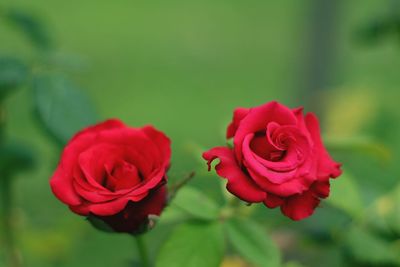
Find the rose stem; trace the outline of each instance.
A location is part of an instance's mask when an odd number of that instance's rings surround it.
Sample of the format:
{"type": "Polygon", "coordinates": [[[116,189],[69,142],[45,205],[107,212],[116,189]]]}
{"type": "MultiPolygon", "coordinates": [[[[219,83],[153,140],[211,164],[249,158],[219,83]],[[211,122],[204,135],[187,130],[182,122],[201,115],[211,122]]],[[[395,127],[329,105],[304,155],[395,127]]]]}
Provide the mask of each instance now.
{"type": "Polygon", "coordinates": [[[181,180],[176,183],[177,184],[172,185],[169,191],[170,191],[168,198],[168,203],[173,199],[178,191],[184,186],[195,176],[195,172],[193,171],[190,173],[185,177],[181,180]]]}
{"type": "MultiPolygon", "coordinates": [[[[5,173],[0,173],[0,216],[2,233],[2,237],[5,249],[4,249],[7,263],[9,267],[19,267],[21,266],[19,258],[14,243],[14,239],[12,221],[12,198],[12,181],[10,176],[5,173]]],[[[4,108],[0,104],[0,144],[1,146],[4,140],[5,116],[5,112],[4,108]]]]}
{"type": "Polygon", "coordinates": [[[8,264],[9,267],[18,267],[20,266],[19,262],[19,258],[16,250],[14,246],[14,239],[12,223],[12,205],[11,201],[12,197],[11,190],[11,181],[9,177],[4,177],[3,174],[0,178],[1,212],[1,228],[3,233],[2,235],[5,248],[5,252],[8,264]]]}
{"type": "Polygon", "coordinates": [[[140,259],[141,263],[142,263],[141,266],[144,267],[150,267],[148,257],[147,247],[146,246],[142,235],[137,235],[139,236],[135,236],[136,243],[140,259]]]}

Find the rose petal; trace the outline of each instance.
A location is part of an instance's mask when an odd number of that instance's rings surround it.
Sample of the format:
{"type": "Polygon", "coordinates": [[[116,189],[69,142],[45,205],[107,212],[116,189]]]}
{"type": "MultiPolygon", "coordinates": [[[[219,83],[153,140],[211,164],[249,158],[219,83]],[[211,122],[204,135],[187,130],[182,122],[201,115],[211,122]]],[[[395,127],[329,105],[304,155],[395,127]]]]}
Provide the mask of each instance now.
{"type": "Polygon", "coordinates": [[[79,195],[75,191],[72,184],[72,178],[69,173],[69,172],[64,170],[61,163],[57,168],[50,181],[50,186],[53,193],[56,197],[64,203],[68,205],[80,205],[82,201],[79,195]]]}
{"type": "Polygon", "coordinates": [[[231,149],[224,147],[216,147],[204,153],[203,154],[203,158],[208,161],[209,170],[210,170],[212,161],[219,157],[220,162],[214,167],[218,175],[228,180],[227,185],[227,190],[236,196],[245,201],[250,202],[260,202],[264,200],[267,194],[261,190],[247,175],[243,173],[239,166],[237,164],[235,160],[233,152],[231,149]]]}
{"type": "MultiPolygon", "coordinates": [[[[275,146],[269,142],[265,135],[259,134],[250,134],[246,136],[253,135],[250,142],[249,146],[253,153],[257,155],[257,156],[267,160],[271,160],[271,155],[274,153],[279,153],[281,156],[284,150],[278,149],[275,146]]],[[[245,143],[246,139],[246,137],[244,141],[245,143]]]]}
{"type": "Polygon", "coordinates": [[[247,115],[250,109],[244,108],[236,108],[234,111],[233,118],[232,122],[229,125],[227,129],[226,136],[227,139],[229,139],[233,137],[234,136],[239,125],[241,120],[247,115]]]}
{"type": "Polygon", "coordinates": [[[234,142],[234,146],[236,158],[238,162],[242,162],[242,143],[246,135],[252,133],[256,133],[260,131],[265,132],[267,124],[273,121],[282,125],[295,125],[297,122],[297,120],[293,113],[290,109],[275,101],[273,101],[257,107],[251,108],[247,116],[243,118],[238,127],[235,135],[234,142]]]}
{"type": "Polygon", "coordinates": [[[281,184],[276,184],[271,182],[251,169],[248,169],[249,174],[259,187],[263,190],[268,193],[272,193],[278,196],[287,197],[292,195],[301,193],[309,189],[309,187],[315,180],[305,176],[303,177],[298,177],[281,184]]]}
{"type": "Polygon", "coordinates": [[[116,191],[124,189],[128,189],[132,188],[137,185],[141,182],[141,177],[138,171],[137,167],[123,160],[121,160],[114,165],[114,166],[106,168],[107,172],[106,187],[112,191],[116,191]]]}
{"type": "MultiPolygon", "coordinates": [[[[85,187],[82,183],[80,183],[76,180],[74,180],[73,183],[74,189],[79,195],[81,197],[85,200],[85,204],[87,202],[93,203],[95,204],[108,202],[116,199],[122,196],[121,194],[113,194],[113,192],[101,191],[96,190],[85,187]]],[[[76,205],[70,205],[73,206],[78,206],[76,205]]]]}
{"type": "Polygon", "coordinates": [[[297,127],[299,128],[303,135],[305,135],[307,138],[309,143],[313,146],[313,141],[306,126],[304,117],[303,112],[303,107],[299,107],[292,110],[297,119],[297,127]]]}
{"type": "Polygon", "coordinates": [[[269,193],[264,201],[264,204],[269,208],[275,208],[283,204],[284,203],[284,199],[273,194],[271,194],[269,193]]]}
{"type": "Polygon", "coordinates": [[[164,160],[165,165],[169,165],[170,161],[171,154],[171,150],[170,145],[171,147],[171,142],[170,140],[163,132],[159,131],[149,124],[148,126],[146,126],[141,129],[149,138],[149,139],[153,141],[158,149],[164,160]]]}
{"type": "Polygon", "coordinates": [[[254,181],[260,186],[262,186],[263,182],[268,180],[273,183],[281,184],[289,180],[294,178],[295,173],[297,172],[296,167],[296,162],[292,162],[290,161],[286,163],[278,162],[268,162],[259,158],[257,161],[257,156],[250,149],[250,141],[253,137],[253,133],[246,136],[246,137],[243,143],[242,151],[244,158],[244,163],[247,169],[257,172],[261,178],[254,181]],[[282,169],[278,171],[276,171],[273,169],[260,163],[261,159],[266,165],[268,164],[273,166],[276,165],[281,167],[282,169]],[[284,164],[287,169],[283,169],[284,164]]]}
{"type": "Polygon", "coordinates": [[[305,122],[307,127],[314,142],[314,147],[315,145],[318,155],[317,157],[318,161],[318,165],[317,174],[319,179],[326,180],[330,177],[335,178],[341,175],[342,171],[340,169],[341,164],[335,162],[330,156],[324,146],[321,139],[319,124],[317,117],[312,113],[308,113],[305,118],[305,122]]]}
{"type": "Polygon", "coordinates": [[[104,216],[98,217],[101,219],[113,228],[116,232],[134,233],[141,230],[143,224],[148,223],[148,215],[154,215],[159,216],[166,204],[166,197],[167,195],[165,186],[160,187],[160,188],[153,191],[144,199],[139,203],[129,202],[123,211],[111,216],[104,216]]]}
{"type": "MultiPolygon", "coordinates": [[[[150,161],[154,166],[165,165],[169,162],[169,158],[164,157],[157,143],[150,139],[146,132],[145,133],[142,129],[128,128],[129,127],[121,129],[101,132],[100,132],[96,142],[110,143],[117,146],[124,147],[129,147],[133,148],[143,154],[143,157],[150,159],[150,161]]],[[[169,152],[166,152],[166,155],[169,155],[169,152]]]]}
{"type": "Polygon", "coordinates": [[[293,220],[301,220],[312,215],[315,209],[321,201],[318,198],[314,196],[313,192],[310,190],[301,194],[295,195],[286,199],[285,203],[281,205],[281,210],[283,214],[287,216],[293,220]]]}
{"type": "Polygon", "coordinates": [[[108,191],[109,189],[105,187],[105,180],[107,176],[105,166],[106,162],[109,162],[110,160],[117,161],[121,153],[121,149],[113,144],[101,143],[91,147],[79,155],[78,163],[83,175],[80,177],[93,187],[100,191],[108,191]]]}
{"type": "Polygon", "coordinates": [[[77,163],[79,154],[91,145],[96,140],[97,132],[101,130],[109,130],[124,127],[124,124],[118,120],[112,119],[98,124],[94,126],[90,126],[79,132],[68,142],[62,153],[60,162],[50,181],[50,187],[55,196],[67,205],[79,205],[81,201],[79,196],[74,190],[72,181],[73,179],[73,170],[77,163]]]}
{"type": "Polygon", "coordinates": [[[93,203],[87,202],[81,205],[75,206],[70,205],[70,209],[74,212],[78,214],[86,216],[90,213],[100,216],[108,216],[116,214],[125,208],[125,207],[129,201],[138,202],[144,198],[148,195],[149,191],[146,191],[140,195],[130,196],[125,197],[117,198],[111,201],[99,203],[93,203]]]}
{"type": "Polygon", "coordinates": [[[99,132],[100,131],[109,130],[113,129],[126,127],[124,123],[118,119],[109,119],[105,121],[89,127],[85,128],[74,135],[70,141],[70,142],[84,134],[95,134],[99,132]]]}
{"type": "Polygon", "coordinates": [[[312,185],[311,190],[320,198],[326,198],[329,196],[330,192],[330,185],[329,181],[325,181],[327,182],[316,182],[312,185]]]}

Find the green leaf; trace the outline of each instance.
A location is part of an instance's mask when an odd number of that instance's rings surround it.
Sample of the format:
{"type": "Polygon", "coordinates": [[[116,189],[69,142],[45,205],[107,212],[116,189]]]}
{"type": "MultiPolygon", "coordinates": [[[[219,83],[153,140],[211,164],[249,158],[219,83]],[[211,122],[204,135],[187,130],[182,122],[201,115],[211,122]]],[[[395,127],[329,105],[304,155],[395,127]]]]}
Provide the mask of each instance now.
{"type": "Polygon", "coordinates": [[[354,226],[348,232],[346,240],[346,245],[354,259],[359,262],[364,263],[371,263],[379,266],[387,264],[392,264],[396,267],[400,262],[400,255],[398,252],[398,248],[396,248],[396,244],[389,242],[358,226],[359,227],[354,226]]]}
{"type": "Polygon", "coordinates": [[[219,209],[215,202],[206,195],[201,192],[195,188],[186,186],[179,190],[176,196],[172,201],[171,205],[179,208],[189,214],[197,218],[207,220],[214,220],[218,218],[219,213],[219,209]]]}
{"type": "Polygon", "coordinates": [[[168,205],[162,213],[160,219],[160,223],[165,224],[174,223],[188,219],[190,215],[188,217],[188,214],[183,210],[175,206],[171,205],[168,205]]]}
{"type": "Polygon", "coordinates": [[[25,82],[28,74],[28,68],[23,62],[16,58],[10,57],[2,57],[0,60],[0,99],[2,99],[11,92],[15,90],[25,82]]]}
{"type": "Polygon", "coordinates": [[[173,231],[169,239],[163,245],[156,260],[155,267],[218,267],[223,257],[225,248],[222,227],[218,222],[201,222],[197,221],[180,225],[173,231]]]}
{"type": "Polygon", "coordinates": [[[64,77],[59,75],[45,75],[35,77],[33,86],[34,90],[34,99],[36,108],[40,121],[47,130],[59,141],[64,144],[71,138],[74,133],[89,125],[94,124],[97,120],[97,116],[94,108],[88,97],[70,81],[64,77]]]}
{"type": "Polygon", "coordinates": [[[250,220],[241,218],[243,219],[232,219],[226,222],[226,226],[228,237],[233,246],[238,252],[241,255],[250,262],[261,267],[273,267],[280,266],[280,252],[272,240],[268,236],[264,229],[250,220]]]}
{"type": "Polygon", "coordinates": [[[48,33],[47,29],[41,20],[36,16],[26,11],[18,9],[12,9],[7,11],[6,15],[6,19],[19,30],[26,35],[28,39],[32,42],[32,44],[39,48],[44,49],[49,49],[52,45],[52,41],[48,33]]]}
{"type": "Polygon", "coordinates": [[[30,169],[34,166],[35,160],[33,151],[28,147],[22,144],[14,142],[9,142],[11,143],[6,143],[0,146],[0,172],[4,173],[8,173],[8,174],[30,169]]]}
{"type": "Polygon", "coordinates": [[[327,201],[330,205],[341,210],[345,212],[349,215],[353,217],[357,217],[361,215],[364,208],[362,198],[357,185],[353,178],[346,169],[341,176],[331,182],[331,190],[330,195],[327,201]]]}

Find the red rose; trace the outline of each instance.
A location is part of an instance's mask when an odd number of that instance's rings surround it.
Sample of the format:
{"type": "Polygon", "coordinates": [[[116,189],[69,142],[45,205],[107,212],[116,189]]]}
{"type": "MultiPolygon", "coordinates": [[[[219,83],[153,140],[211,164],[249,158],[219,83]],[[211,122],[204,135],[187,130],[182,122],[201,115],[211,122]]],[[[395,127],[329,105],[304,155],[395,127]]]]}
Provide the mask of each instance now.
{"type": "Polygon", "coordinates": [[[50,182],[51,188],[56,197],[69,206],[72,211],[80,215],[101,219],[115,231],[120,232],[137,233],[147,224],[149,215],[160,215],[166,203],[166,191],[165,184],[167,180],[166,173],[170,163],[170,140],[161,132],[149,125],[142,128],[134,128],[128,127],[118,120],[109,120],[83,130],[75,135],[65,147],[59,164],[50,182]]]}
{"type": "Polygon", "coordinates": [[[262,202],[269,208],[281,207],[282,213],[294,220],[300,220],[311,215],[319,203],[321,198],[328,197],[330,189],[329,178],[335,178],[341,174],[340,165],[332,160],[321,141],[319,123],[314,113],[309,113],[304,116],[302,112],[302,108],[290,109],[276,102],[271,102],[260,106],[248,109],[244,108],[237,108],[234,112],[233,120],[227,129],[227,138],[233,138],[233,149],[226,147],[215,147],[203,154],[203,158],[208,161],[209,169],[213,160],[219,158],[220,162],[215,168],[218,175],[227,179],[227,190],[244,201],[251,203],[262,202]]]}

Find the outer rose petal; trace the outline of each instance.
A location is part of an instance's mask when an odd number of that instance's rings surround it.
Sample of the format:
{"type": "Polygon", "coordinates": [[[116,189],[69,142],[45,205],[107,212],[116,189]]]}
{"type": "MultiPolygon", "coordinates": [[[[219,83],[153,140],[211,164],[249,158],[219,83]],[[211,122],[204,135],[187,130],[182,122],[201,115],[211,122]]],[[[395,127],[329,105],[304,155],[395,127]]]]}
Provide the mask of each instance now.
{"type": "Polygon", "coordinates": [[[330,185],[329,181],[325,181],[327,182],[316,182],[311,186],[311,190],[319,197],[322,198],[326,198],[329,196],[330,192],[330,185]]]}
{"type": "Polygon", "coordinates": [[[116,146],[127,147],[134,147],[138,151],[144,154],[143,156],[148,157],[149,160],[157,162],[164,162],[165,160],[160,153],[160,149],[155,142],[149,138],[149,137],[142,129],[138,128],[134,128],[126,127],[127,128],[118,129],[103,131],[99,132],[97,138],[92,146],[100,142],[108,143],[112,144],[116,146]]]}
{"type": "Polygon", "coordinates": [[[147,191],[142,193],[142,195],[129,196],[117,198],[111,201],[100,203],[93,203],[87,202],[84,204],[76,206],[68,206],[72,211],[80,215],[86,216],[90,214],[94,214],[100,216],[108,216],[116,214],[122,211],[125,207],[129,201],[136,202],[140,201],[147,196],[149,192],[147,191]]]}
{"type": "Polygon", "coordinates": [[[283,214],[287,216],[293,220],[301,220],[312,215],[315,209],[321,201],[316,197],[315,197],[313,192],[310,190],[304,193],[299,195],[295,195],[286,199],[285,203],[281,205],[281,210],[283,214]]]}
{"type": "Polygon", "coordinates": [[[70,205],[80,205],[82,201],[73,188],[72,179],[68,173],[64,170],[62,165],[60,164],[57,168],[50,181],[50,186],[52,191],[55,196],[65,204],[70,205]]]}
{"type": "Polygon", "coordinates": [[[214,159],[219,158],[220,162],[214,167],[218,175],[228,180],[227,186],[227,190],[241,199],[248,202],[260,202],[264,200],[267,194],[261,190],[247,175],[243,173],[239,166],[237,164],[232,150],[228,148],[224,147],[216,147],[204,153],[203,154],[203,158],[208,161],[209,171],[211,167],[211,163],[214,159]]]}
{"type": "Polygon", "coordinates": [[[50,181],[51,190],[57,198],[67,205],[78,205],[81,203],[81,199],[74,190],[72,180],[73,180],[72,173],[74,167],[77,163],[79,153],[91,145],[98,131],[120,128],[125,126],[120,120],[114,119],[110,119],[96,125],[85,128],[73,136],[66,146],[62,154],[60,162],[50,181]]]}
{"type": "Polygon", "coordinates": [[[233,119],[231,123],[229,125],[227,129],[226,136],[227,139],[231,138],[235,135],[236,131],[239,126],[241,120],[248,114],[250,109],[244,108],[236,108],[234,111],[233,119]]]}
{"type": "Polygon", "coordinates": [[[120,212],[114,215],[110,216],[96,216],[101,219],[118,232],[132,233],[136,233],[141,231],[144,225],[148,223],[148,215],[154,215],[159,216],[166,204],[167,196],[166,192],[166,188],[167,187],[163,186],[159,188],[154,190],[144,199],[139,202],[129,202],[124,209],[120,212]]]}
{"type": "Polygon", "coordinates": [[[166,164],[167,165],[169,165],[170,161],[171,154],[171,150],[170,145],[171,147],[171,142],[170,140],[163,132],[159,131],[152,126],[150,125],[149,125],[142,128],[142,131],[155,143],[163,157],[166,164]]]}
{"type": "Polygon", "coordinates": [[[264,200],[264,204],[269,208],[275,208],[283,204],[284,203],[284,199],[273,194],[268,194],[266,199],[264,200]]]}
{"type": "Polygon", "coordinates": [[[313,183],[309,190],[302,194],[293,196],[287,199],[285,203],[281,207],[282,212],[287,216],[294,220],[300,220],[312,215],[315,209],[318,205],[320,201],[320,198],[325,198],[329,196],[330,186],[329,182],[318,182],[313,183]]]}
{"type": "Polygon", "coordinates": [[[340,169],[341,164],[334,161],[330,156],[326,150],[323,144],[321,139],[319,123],[317,117],[312,113],[308,113],[305,118],[305,122],[307,127],[314,142],[314,146],[316,147],[318,154],[317,158],[318,162],[317,175],[319,179],[323,179],[327,180],[330,177],[335,178],[341,175],[342,171],[340,169]]]}
{"type": "Polygon", "coordinates": [[[64,203],[68,205],[79,205],[80,203],[79,197],[74,190],[72,180],[73,182],[73,171],[77,163],[78,159],[78,155],[89,146],[91,141],[94,137],[94,134],[85,134],[77,138],[75,138],[68,143],[64,149],[61,156],[60,162],[57,168],[50,181],[50,185],[52,190],[56,197],[64,203]]]}
{"type": "Polygon", "coordinates": [[[111,119],[107,120],[98,124],[85,128],[74,135],[70,141],[71,142],[72,141],[83,134],[92,133],[96,133],[100,131],[126,127],[124,123],[121,121],[117,119],[111,119]]]}

